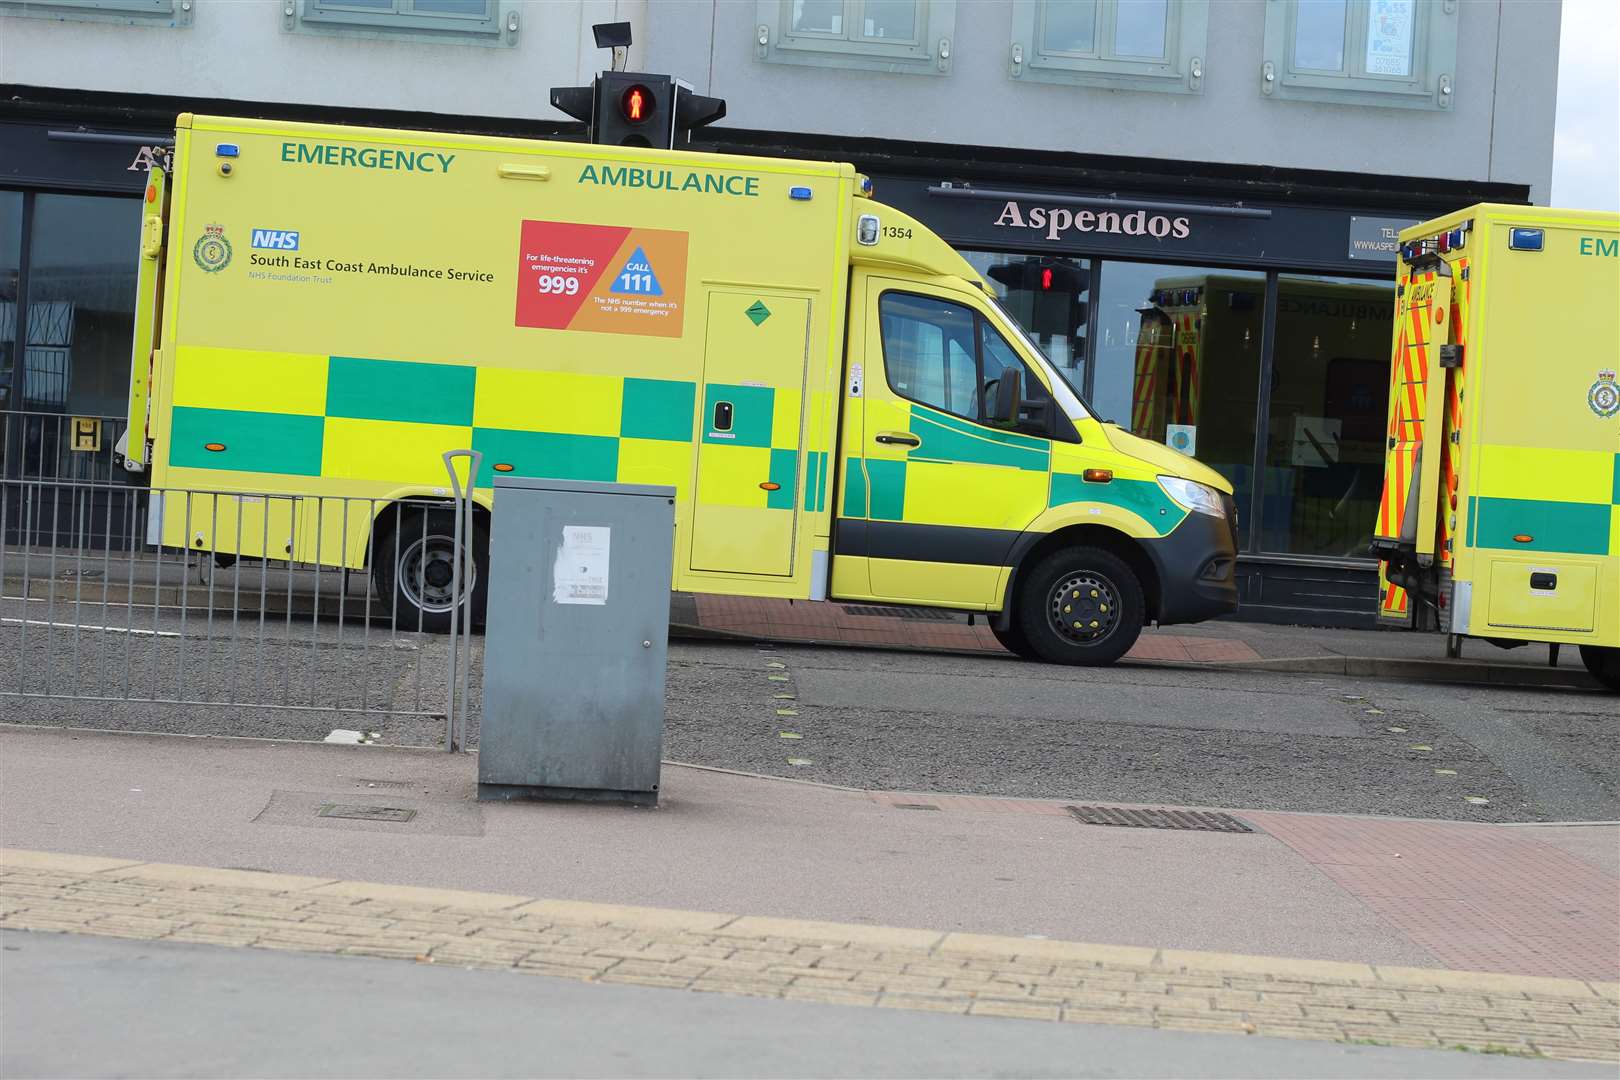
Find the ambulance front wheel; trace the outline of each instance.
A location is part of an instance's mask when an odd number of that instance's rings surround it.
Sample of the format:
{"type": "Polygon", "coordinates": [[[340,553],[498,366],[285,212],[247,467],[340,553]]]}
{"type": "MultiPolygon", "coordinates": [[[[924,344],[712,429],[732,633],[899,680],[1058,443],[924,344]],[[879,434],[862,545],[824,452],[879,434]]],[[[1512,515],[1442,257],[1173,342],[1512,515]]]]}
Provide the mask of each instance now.
{"type": "Polygon", "coordinates": [[[390,609],[398,629],[436,633],[449,632],[453,607],[459,601],[463,620],[467,617],[469,595],[473,624],[482,624],[486,608],[488,583],[488,534],[481,518],[474,516],[470,566],[464,562],[462,573],[472,577],[471,583],[460,581],[459,598],[455,588],[455,516],[452,510],[403,509],[393,525],[379,528],[374,549],[378,597],[390,609]]]}
{"type": "Polygon", "coordinates": [[[1009,625],[1004,629],[999,628],[992,622],[991,629],[998,642],[1009,652],[1022,659],[1031,660],[1043,659],[1034,651],[1024,634],[1016,617],[1009,621],[1009,625]]]}
{"type": "Polygon", "coordinates": [[[1102,548],[1082,546],[1058,551],[1042,559],[1023,578],[1013,619],[1029,646],[1039,658],[1054,663],[1090,666],[1111,664],[1125,654],[1137,640],[1143,625],[1145,604],[1142,587],[1134,572],[1121,558],[1102,548]]]}
{"type": "Polygon", "coordinates": [[[1580,654],[1583,662],[1591,675],[1610,690],[1620,692],[1620,648],[1584,645],[1580,645],[1580,654]]]}

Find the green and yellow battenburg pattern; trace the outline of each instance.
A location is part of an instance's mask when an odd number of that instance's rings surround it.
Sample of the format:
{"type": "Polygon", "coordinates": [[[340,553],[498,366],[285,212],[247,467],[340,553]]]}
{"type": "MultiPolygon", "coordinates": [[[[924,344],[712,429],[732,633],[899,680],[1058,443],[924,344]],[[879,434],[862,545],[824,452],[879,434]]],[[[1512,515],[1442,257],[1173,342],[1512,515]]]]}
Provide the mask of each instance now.
{"type": "Polygon", "coordinates": [[[999,487],[1027,489],[1028,501],[1019,500],[1020,512],[1027,514],[1029,504],[1056,508],[1074,504],[1096,504],[1135,513],[1155,535],[1164,536],[1183,520],[1187,512],[1167,496],[1155,479],[1116,476],[1107,483],[1087,483],[1083,477],[1084,468],[1093,462],[1090,457],[1065,452],[1067,447],[1042,438],[989,428],[913,402],[900,402],[896,407],[907,411],[907,430],[921,440],[921,446],[899,457],[857,459],[849,471],[842,504],[842,516],[880,521],[931,523],[1005,528],[1009,524],[958,498],[961,478],[950,469],[963,464],[997,467],[1002,473],[999,487]]]}
{"type": "Polygon", "coordinates": [[[1488,445],[1481,447],[1480,487],[1468,500],[1466,543],[1470,547],[1518,552],[1556,552],[1596,556],[1620,555],[1620,453],[1562,448],[1488,445]]]}
{"type": "MultiPolygon", "coordinates": [[[[319,356],[187,347],[176,358],[169,467],[281,477],[325,477],[441,488],[447,480],[440,454],[449,449],[471,448],[484,455],[476,487],[491,487],[497,464],[516,475],[578,480],[672,485],[684,499],[691,489],[697,384],[687,381],[337,356],[319,356]]],[[[798,395],[767,387],[705,386],[705,418],[717,400],[748,401],[732,439],[707,431],[703,439],[720,449],[701,481],[704,502],[792,510],[798,493],[798,395]],[[779,486],[771,492],[758,486],[764,475],[779,486]]],[[[804,510],[826,507],[826,453],[809,454],[804,510]]]]}

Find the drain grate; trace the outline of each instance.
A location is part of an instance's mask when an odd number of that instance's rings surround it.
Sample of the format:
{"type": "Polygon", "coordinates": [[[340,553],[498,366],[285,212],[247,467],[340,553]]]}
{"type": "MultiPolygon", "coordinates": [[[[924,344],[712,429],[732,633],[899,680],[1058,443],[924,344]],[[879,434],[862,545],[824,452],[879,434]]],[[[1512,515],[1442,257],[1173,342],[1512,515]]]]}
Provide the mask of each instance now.
{"type": "Polygon", "coordinates": [[[381,806],[327,803],[320,806],[316,814],[321,817],[388,822],[410,822],[418,812],[414,809],[381,806]]]}
{"type": "Polygon", "coordinates": [[[893,607],[862,605],[842,605],[842,610],[847,614],[868,617],[884,617],[918,621],[956,621],[956,615],[952,612],[942,609],[893,607]]]}
{"type": "Polygon", "coordinates": [[[933,804],[919,803],[895,803],[891,805],[896,809],[924,811],[936,811],[941,810],[939,806],[933,804]]]}
{"type": "Polygon", "coordinates": [[[349,780],[354,784],[371,788],[390,789],[409,789],[418,785],[416,781],[350,777],[349,780]]]}
{"type": "Polygon", "coordinates": [[[1069,814],[1083,824],[1161,829],[1253,833],[1255,829],[1233,816],[1225,813],[1181,810],[1145,809],[1090,805],[1086,806],[1066,806],[1069,814]]]}

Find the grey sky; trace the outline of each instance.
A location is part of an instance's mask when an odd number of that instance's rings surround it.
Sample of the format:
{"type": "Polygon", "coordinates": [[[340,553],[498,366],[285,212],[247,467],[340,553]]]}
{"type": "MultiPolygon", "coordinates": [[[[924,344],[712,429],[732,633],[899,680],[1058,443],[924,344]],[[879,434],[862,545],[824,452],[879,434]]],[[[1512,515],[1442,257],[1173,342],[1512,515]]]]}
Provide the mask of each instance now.
{"type": "Polygon", "coordinates": [[[1620,5],[1613,0],[1564,0],[1562,18],[1551,203],[1563,207],[1620,210],[1620,5]]]}

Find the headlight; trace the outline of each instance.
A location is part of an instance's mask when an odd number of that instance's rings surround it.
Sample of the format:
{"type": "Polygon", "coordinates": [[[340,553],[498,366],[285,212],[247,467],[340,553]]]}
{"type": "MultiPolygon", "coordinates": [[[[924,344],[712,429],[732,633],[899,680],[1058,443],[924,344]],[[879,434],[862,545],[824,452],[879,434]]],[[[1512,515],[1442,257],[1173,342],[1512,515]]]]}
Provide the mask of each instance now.
{"type": "Polygon", "coordinates": [[[1176,476],[1160,475],[1156,479],[1174,501],[1191,511],[1205,513],[1222,519],[1226,517],[1222,496],[1218,490],[1207,485],[1176,476]]]}

